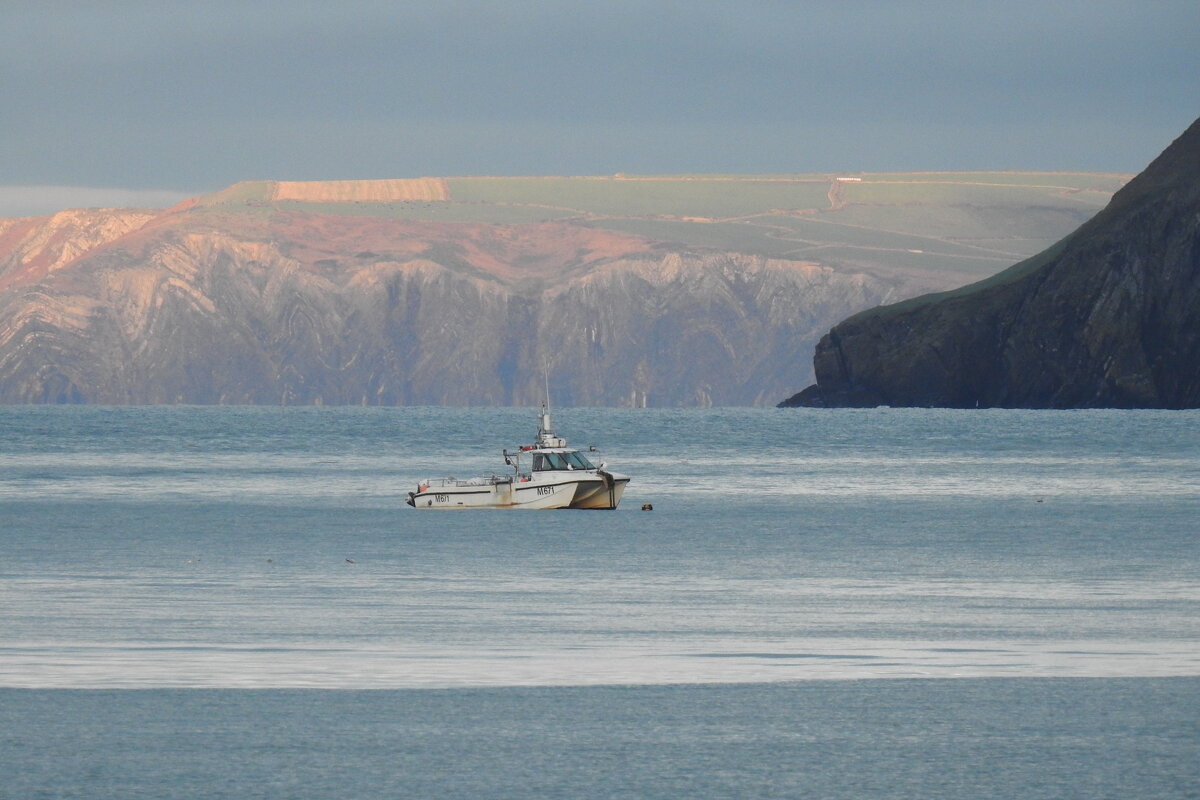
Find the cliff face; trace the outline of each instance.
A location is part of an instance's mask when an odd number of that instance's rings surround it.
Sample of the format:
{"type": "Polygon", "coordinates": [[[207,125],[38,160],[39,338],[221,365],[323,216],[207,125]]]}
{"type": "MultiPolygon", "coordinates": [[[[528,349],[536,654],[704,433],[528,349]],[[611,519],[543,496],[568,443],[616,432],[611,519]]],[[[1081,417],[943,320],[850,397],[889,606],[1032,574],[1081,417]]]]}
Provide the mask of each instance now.
{"type": "Polygon", "coordinates": [[[159,212],[133,209],[88,209],[63,211],[46,218],[0,219],[0,292],[8,288],[31,283],[71,263],[85,254],[144,226],[157,216],[159,212]]]}
{"type": "Polygon", "coordinates": [[[814,358],[815,384],[780,405],[864,407],[880,405],[903,406],[1053,408],[1112,407],[1200,408],[1200,119],[1139,175],[1115,195],[1103,211],[1053,248],[990,279],[956,291],[922,297],[858,314],[836,325],[818,344],[814,358]]]}
{"type": "Polygon", "coordinates": [[[552,222],[518,225],[418,222],[277,208],[222,210],[191,205],[164,213],[119,211],[74,212],[36,220],[9,220],[0,225],[0,403],[532,404],[541,399],[544,373],[548,369],[556,403],[583,405],[735,405],[768,403],[795,385],[794,365],[833,321],[890,296],[908,296],[940,285],[923,279],[838,271],[808,263],[668,246],[632,235],[552,222]]]}

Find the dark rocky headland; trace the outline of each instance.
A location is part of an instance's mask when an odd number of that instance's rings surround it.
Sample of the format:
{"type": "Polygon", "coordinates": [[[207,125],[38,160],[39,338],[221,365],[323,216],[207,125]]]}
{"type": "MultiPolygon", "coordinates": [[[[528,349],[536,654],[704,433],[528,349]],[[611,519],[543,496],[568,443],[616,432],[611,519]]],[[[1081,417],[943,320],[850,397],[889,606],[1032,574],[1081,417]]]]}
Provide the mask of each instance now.
{"type": "Polygon", "coordinates": [[[781,406],[850,407],[898,406],[972,408],[1200,408],[1200,123],[1199,119],[1139,175],[1115,194],[1106,208],[1057,245],[986,280],[954,291],[932,294],[862,312],[839,323],[819,342],[814,355],[815,384],[782,402],[781,406]]]}

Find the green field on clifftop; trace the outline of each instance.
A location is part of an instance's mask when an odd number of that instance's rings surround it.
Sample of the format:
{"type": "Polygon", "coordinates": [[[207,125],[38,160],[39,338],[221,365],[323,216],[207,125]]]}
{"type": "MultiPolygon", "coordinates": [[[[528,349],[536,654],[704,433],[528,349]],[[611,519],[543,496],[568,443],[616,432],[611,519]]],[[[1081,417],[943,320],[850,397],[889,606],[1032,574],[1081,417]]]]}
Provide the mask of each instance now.
{"type": "Polygon", "coordinates": [[[739,176],[735,175],[523,177],[460,177],[444,179],[447,200],[313,203],[272,200],[273,181],[241,183],[200,200],[200,207],[225,210],[274,208],[315,213],[372,216],[414,221],[513,224],[561,221],[622,231],[677,245],[808,261],[841,268],[873,270],[915,270],[953,274],[965,281],[991,275],[1052,245],[1099,211],[1130,176],[1102,173],[957,172],[953,173],[860,173],[739,176]]]}

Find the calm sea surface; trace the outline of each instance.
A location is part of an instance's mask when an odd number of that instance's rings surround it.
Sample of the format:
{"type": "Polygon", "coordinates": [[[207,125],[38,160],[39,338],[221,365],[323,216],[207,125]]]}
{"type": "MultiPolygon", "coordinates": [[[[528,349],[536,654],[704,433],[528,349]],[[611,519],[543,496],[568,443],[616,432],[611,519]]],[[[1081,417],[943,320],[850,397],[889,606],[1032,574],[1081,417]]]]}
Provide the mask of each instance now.
{"type": "Polygon", "coordinates": [[[609,466],[634,478],[618,511],[414,511],[403,500],[420,478],[502,472],[499,450],[533,440],[535,409],[61,408],[0,408],[0,797],[688,797],[1197,797],[1200,774],[1200,412],[1048,412],[901,410],[557,410],[555,425],[575,446],[599,445],[609,466]]]}

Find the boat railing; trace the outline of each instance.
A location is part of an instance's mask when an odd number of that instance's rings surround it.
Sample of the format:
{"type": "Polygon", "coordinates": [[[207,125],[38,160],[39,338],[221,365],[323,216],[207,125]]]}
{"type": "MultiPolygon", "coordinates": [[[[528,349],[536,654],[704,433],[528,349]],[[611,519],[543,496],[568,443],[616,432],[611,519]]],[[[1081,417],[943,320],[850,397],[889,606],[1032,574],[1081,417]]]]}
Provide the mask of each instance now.
{"type": "MultiPolygon", "coordinates": [[[[514,480],[514,476],[510,475],[502,476],[493,475],[481,477],[475,477],[467,479],[458,479],[453,477],[435,478],[426,479],[420,482],[421,491],[426,491],[431,488],[467,488],[475,486],[490,486],[499,483],[506,483],[514,480]]],[[[527,473],[515,476],[516,481],[526,481],[531,478],[527,473]]]]}

